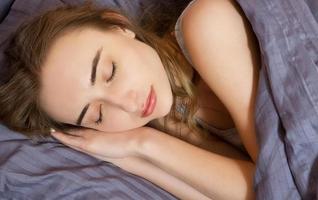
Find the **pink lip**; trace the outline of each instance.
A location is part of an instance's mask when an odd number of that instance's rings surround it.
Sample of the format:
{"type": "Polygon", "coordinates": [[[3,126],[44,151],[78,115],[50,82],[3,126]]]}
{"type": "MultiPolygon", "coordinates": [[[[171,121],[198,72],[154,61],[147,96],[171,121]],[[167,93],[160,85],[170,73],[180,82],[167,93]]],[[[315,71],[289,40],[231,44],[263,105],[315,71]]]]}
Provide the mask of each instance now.
{"type": "Polygon", "coordinates": [[[154,110],[156,103],[156,94],[153,88],[153,86],[151,86],[151,90],[149,95],[147,99],[145,108],[142,113],[142,117],[146,117],[150,115],[154,110]]]}

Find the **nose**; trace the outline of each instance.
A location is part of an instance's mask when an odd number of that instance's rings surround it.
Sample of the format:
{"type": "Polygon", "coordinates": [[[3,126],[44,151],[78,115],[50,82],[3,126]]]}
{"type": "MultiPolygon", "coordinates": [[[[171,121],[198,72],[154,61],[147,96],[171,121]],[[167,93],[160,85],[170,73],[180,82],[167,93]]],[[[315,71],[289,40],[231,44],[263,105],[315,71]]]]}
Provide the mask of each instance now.
{"type": "Polygon", "coordinates": [[[132,112],[130,113],[138,112],[139,110],[139,108],[137,100],[137,95],[136,91],[130,90],[129,91],[123,92],[118,92],[105,95],[104,100],[106,102],[111,105],[118,107],[123,110],[127,112],[132,112]]]}

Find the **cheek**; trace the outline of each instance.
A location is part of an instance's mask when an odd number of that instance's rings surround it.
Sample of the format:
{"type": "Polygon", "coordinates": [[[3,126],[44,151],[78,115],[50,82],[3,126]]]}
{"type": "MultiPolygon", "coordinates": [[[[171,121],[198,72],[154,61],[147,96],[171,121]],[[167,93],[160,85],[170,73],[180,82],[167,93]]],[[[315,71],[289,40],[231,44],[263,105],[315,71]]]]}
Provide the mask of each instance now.
{"type": "Polygon", "coordinates": [[[125,56],[121,63],[119,65],[119,69],[120,71],[122,67],[122,72],[126,79],[135,79],[139,80],[141,77],[144,78],[150,75],[148,73],[152,73],[154,69],[154,62],[151,55],[150,56],[148,52],[144,52],[144,50],[133,50],[133,52],[125,52],[125,56]]]}

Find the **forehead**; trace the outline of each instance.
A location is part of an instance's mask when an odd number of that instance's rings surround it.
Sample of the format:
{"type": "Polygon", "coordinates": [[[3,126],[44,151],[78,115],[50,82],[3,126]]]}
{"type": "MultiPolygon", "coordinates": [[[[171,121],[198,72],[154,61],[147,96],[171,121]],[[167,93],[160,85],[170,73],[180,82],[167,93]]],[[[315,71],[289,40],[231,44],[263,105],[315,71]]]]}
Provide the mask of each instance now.
{"type": "Polygon", "coordinates": [[[97,48],[99,48],[101,44],[100,38],[105,37],[101,31],[86,29],[81,30],[74,30],[62,36],[55,41],[49,50],[41,71],[41,86],[40,99],[41,105],[46,112],[56,120],[71,123],[70,120],[74,121],[75,116],[79,115],[80,110],[83,106],[85,96],[84,96],[89,88],[90,72],[93,59],[97,48]]]}
{"type": "Polygon", "coordinates": [[[99,43],[104,40],[109,36],[111,36],[111,33],[110,33],[93,28],[86,27],[88,28],[80,28],[69,30],[64,32],[59,36],[53,42],[49,48],[47,55],[46,61],[50,61],[48,60],[53,59],[56,57],[65,56],[63,50],[70,50],[70,51],[67,55],[67,56],[72,55],[72,52],[83,52],[78,50],[79,47],[93,46],[99,43]]]}
{"type": "Polygon", "coordinates": [[[53,70],[59,70],[61,67],[64,70],[73,68],[78,67],[87,62],[87,58],[94,49],[92,49],[98,45],[100,46],[103,38],[106,37],[104,33],[100,31],[93,29],[77,29],[68,32],[61,36],[57,38],[49,48],[44,62],[42,68],[43,72],[53,70]]]}

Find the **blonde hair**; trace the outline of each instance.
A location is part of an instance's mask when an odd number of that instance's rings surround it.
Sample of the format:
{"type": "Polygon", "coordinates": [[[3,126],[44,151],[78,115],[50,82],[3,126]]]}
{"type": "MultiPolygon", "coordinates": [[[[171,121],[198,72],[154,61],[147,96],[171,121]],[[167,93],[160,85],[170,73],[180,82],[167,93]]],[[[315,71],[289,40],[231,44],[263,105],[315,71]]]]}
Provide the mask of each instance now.
{"type": "MultiPolygon", "coordinates": [[[[119,10],[102,7],[96,7],[90,1],[83,4],[75,6],[69,5],[57,8],[46,12],[26,22],[20,26],[13,35],[5,52],[6,58],[10,67],[9,80],[4,84],[0,86],[0,121],[11,129],[22,133],[30,137],[37,136],[48,136],[51,128],[63,131],[81,127],[55,121],[42,110],[39,103],[40,77],[41,67],[49,48],[56,39],[67,32],[79,28],[91,27],[101,30],[108,30],[116,26],[122,28],[129,29],[136,33],[136,39],[137,39],[149,45],[156,50],[161,60],[168,75],[173,94],[173,103],[171,112],[165,118],[165,125],[168,120],[186,123],[189,128],[199,137],[205,134],[197,127],[193,117],[197,109],[197,90],[191,79],[190,72],[192,67],[180,53],[180,49],[168,30],[161,38],[155,33],[139,25],[119,10]],[[176,107],[179,103],[183,105],[187,108],[187,112],[182,115],[176,111],[176,107]],[[180,87],[175,83],[180,82],[180,87]]],[[[187,140],[181,133],[176,137],[187,140]]],[[[144,27],[152,27],[146,24],[144,27]]]]}

